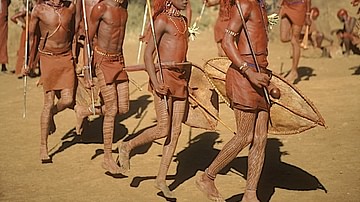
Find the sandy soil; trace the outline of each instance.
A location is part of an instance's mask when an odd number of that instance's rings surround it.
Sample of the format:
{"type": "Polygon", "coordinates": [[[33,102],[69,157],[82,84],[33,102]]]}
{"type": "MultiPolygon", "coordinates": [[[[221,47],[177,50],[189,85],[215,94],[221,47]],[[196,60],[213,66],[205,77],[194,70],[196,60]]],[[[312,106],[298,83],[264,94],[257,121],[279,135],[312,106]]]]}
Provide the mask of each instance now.
{"type": "MultiPolygon", "coordinates": [[[[100,165],[103,157],[101,118],[94,119],[89,122],[81,138],[74,136],[75,116],[73,110],[66,110],[55,117],[57,132],[49,137],[49,146],[53,160],[53,164],[41,164],[39,158],[39,119],[42,106],[42,89],[35,85],[37,79],[30,79],[28,83],[26,119],[22,119],[23,107],[23,82],[13,75],[0,73],[0,117],[0,201],[168,201],[153,186],[155,176],[160,162],[163,140],[156,141],[135,150],[131,159],[131,172],[128,177],[107,175],[100,165]]],[[[301,58],[299,71],[303,79],[296,85],[316,106],[326,121],[327,129],[318,127],[298,135],[286,136],[269,135],[265,165],[258,192],[261,201],[326,201],[360,201],[360,160],[357,154],[360,150],[360,120],[359,93],[360,55],[334,59],[306,57],[301,58]]],[[[233,135],[219,123],[217,132],[191,128],[184,125],[174,160],[168,174],[168,183],[175,191],[178,201],[207,201],[203,194],[196,189],[194,182],[197,175],[204,170],[223,146],[233,135]]],[[[137,135],[145,128],[154,125],[155,116],[152,97],[147,90],[147,75],[143,72],[130,73],[131,77],[145,89],[141,91],[130,85],[131,110],[116,120],[114,143],[126,137],[137,135]]],[[[216,183],[224,197],[230,202],[241,201],[246,181],[245,177],[247,154],[246,149],[231,163],[230,168],[223,171],[216,179],[216,183]]],[[[216,56],[216,47],[213,41],[211,31],[203,31],[194,42],[190,42],[189,61],[202,65],[206,59],[216,56]]],[[[280,44],[277,39],[270,43],[270,68],[277,73],[289,71],[291,62],[289,55],[289,44],[280,44]]],[[[136,64],[137,43],[133,40],[126,40],[125,51],[127,64],[136,64]]],[[[234,128],[234,116],[225,104],[220,104],[220,117],[230,126],[234,128]]],[[[117,153],[116,145],[113,146],[114,158],[117,153]]]]}

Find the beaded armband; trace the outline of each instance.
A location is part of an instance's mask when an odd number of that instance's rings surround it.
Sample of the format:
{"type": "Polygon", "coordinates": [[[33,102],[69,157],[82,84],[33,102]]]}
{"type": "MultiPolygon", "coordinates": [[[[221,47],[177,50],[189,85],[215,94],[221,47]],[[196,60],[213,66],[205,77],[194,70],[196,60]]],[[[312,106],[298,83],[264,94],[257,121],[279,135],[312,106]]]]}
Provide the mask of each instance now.
{"type": "Polygon", "coordinates": [[[226,29],[225,28],[225,33],[229,34],[235,37],[238,35],[240,34],[233,31],[226,29]]]}

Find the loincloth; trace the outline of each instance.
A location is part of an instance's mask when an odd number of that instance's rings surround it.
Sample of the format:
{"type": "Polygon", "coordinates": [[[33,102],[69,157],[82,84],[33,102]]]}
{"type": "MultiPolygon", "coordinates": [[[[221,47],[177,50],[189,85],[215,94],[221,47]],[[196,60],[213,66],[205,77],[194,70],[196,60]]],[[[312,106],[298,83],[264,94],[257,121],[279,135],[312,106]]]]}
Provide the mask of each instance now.
{"type": "MultiPolygon", "coordinates": [[[[164,82],[165,85],[169,87],[169,96],[179,98],[187,98],[187,94],[188,78],[187,74],[189,70],[187,66],[183,65],[185,66],[177,66],[173,67],[169,66],[163,67],[162,70],[164,82]]],[[[152,93],[153,89],[150,81],[149,83],[149,89],[152,93]]],[[[161,72],[157,71],[158,78],[160,78],[160,73],[161,72]]]]}
{"type": "Polygon", "coordinates": [[[216,43],[220,43],[221,42],[223,38],[225,33],[225,29],[227,28],[229,21],[229,19],[225,19],[218,17],[218,18],[215,24],[214,29],[214,38],[216,43]]]}
{"type": "Polygon", "coordinates": [[[98,47],[96,45],[94,52],[94,61],[95,67],[100,69],[102,72],[104,76],[106,84],[111,84],[117,81],[128,81],[128,77],[127,73],[123,69],[125,65],[123,55],[122,53],[106,53],[108,52],[102,50],[98,47]]]}
{"type": "Polygon", "coordinates": [[[306,5],[304,1],[302,0],[299,0],[290,2],[284,1],[284,2],[281,8],[280,15],[281,18],[288,17],[292,24],[298,25],[299,26],[303,26],[305,22],[306,14],[306,5]]]}
{"type": "MultiPolygon", "coordinates": [[[[265,98],[264,93],[262,88],[259,88],[251,84],[249,80],[245,76],[239,72],[237,67],[232,64],[228,70],[226,74],[226,93],[230,101],[231,107],[236,109],[252,111],[262,110],[269,111],[269,106],[265,98]]],[[[246,71],[256,71],[254,65],[248,65],[253,67],[246,71]]],[[[265,68],[261,68],[262,71],[266,72],[269,71],[265,68]]]]}
{"type": "Polygon", "coordinates": [[[71,49],[65,51],[57,53],[43,51],[39,51],[40,55],[40,65],[41,73],[40,84],[42,84],[45,92],[52,90],[74,89],[75,79],[75,67],[73,59],[71,49]]]}

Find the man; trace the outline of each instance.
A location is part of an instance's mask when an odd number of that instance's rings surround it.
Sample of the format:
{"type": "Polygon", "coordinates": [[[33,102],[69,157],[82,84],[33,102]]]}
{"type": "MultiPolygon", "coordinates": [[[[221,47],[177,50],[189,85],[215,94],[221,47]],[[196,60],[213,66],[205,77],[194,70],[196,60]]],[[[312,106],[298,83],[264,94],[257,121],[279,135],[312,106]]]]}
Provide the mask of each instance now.
{"type": "Polygon", "coordinates": [[[232,63],[226,74],[226,93],[231,102],[231,106],[234,111],[237,127],[237,133],[223,148],[211,164],[205,171],[196,181],[197,188],[203,192],[210,200],[217,201],[225,201],[217,189],[214,182],[217,174],[235,158],[246,146],[250,145],[250,149],[248,159],[248,167],[246,189],[242,201],[258,201],[256,193],[257,187],[264,161],[269,115],[269,105],[264,96],[264,90],[269,84],[270,77],[266,68],[268,65],[267,57],[268,53],[267,49],[268,43],[267,28],[268,22],[264,2],[256,0],[235,0],[235,6],[231,2],[230,19],[229,24],[225,31],[222,47],[232,63]],[[245,27],[238,9],[240,7],[246,22],[246,26],[249,33],[249,43],[244,31],[245,27]],[[255,63],[249,44],[251,42],[261,73],[256,72],[255,63]],[[239,42],[235,44],[235,40],[239,35],[239,42]]]}
{"type": "Polygon", "coordinates": [[[119,156],[120,164],[127,172],[130,168],[129,155],[132,150],[137,147],[151,142],[158,139],[165,138],[160,166],[155,182],[155,187],[163,192],[164,196],[169,198],[173,198],[174,194],[168,187],[166,183],[166,176],[177,145],[178,139],[181,133],[181,126],[185,111],[188,93],[187,90],[186,67],[182,66],[175,66],[167,67],[162,70],[163,75],[155,69],[153,54],[158,44],[159,53],[161,62],[170,62],[181,63],[186,61],[186,56],[188,48],[188,23],[186,17],[181,15],[180,11],[186,9],[188,0],[154,0],[154,25],[156,40],[156,45],[152,37],[148,42],[144,55],[146,70],[150,78],[150,82],[149,86],[154,96],[155,111],[157,118],[157,126],[146,130],[141,134],[126,142],[122,142],[119,147],[119,156]],[[165,95],[167,99],[163,99],[165,95]],[[160,77],[163,76],[163,81],[160,77]]]}
{"type": "MultiPolygon", "coordinates": [[[[30,52],[35,52],[37,48],[40,60],[41,77],[40,82],[43,86],[44,92],[44,104],[41,116],[41,131],[40,158],[43,163],[52,162],[48,154],[48,134],[55,132],[55,126],[53,116],[67,108],[72,106],[73,102],[73,96],[75,80],[75,74],[74,63],[72,55],[72,42],[75,31],[74,22],[76,10],[75,2],[64,2],[61,0],[48,0],[36,5],[33,9],[31,19],[29,26],[29,30],[30,52]],[[39,28],[41,34],[39,48],[35,47],[34,38],[37,27],[39,28]],[[59,99],[54,106],[55,95],[59,99]]],[[[30,66],[24,70],[27,75],[34,66],[30,60],[30,66]]]]}
{"type": "Polygon", "coordinates": [[[293,82],[298,78],[298,74],[297,70],[299,62],[300,56],[300,35],[302,28],[304,24],[309,25],[311,24],[310,16],[311,0],[280,0],[277,5],[281,5],[280,12],[280,18],[281,16],[280,25],[280,40],[285,43],[286,42],[291,42],[292,48],[292,65],[291,69],[289,73],[286,77],[288,81],[293,82]]]}
{"type": "Polygon", "coordinates": [[[222,41],[225,33],[225,29],[227,26],[229,22],[230,18],[229,16],[229,12],[225,6],[227,0],[206,0],[206,6],[209,7],[218,5],[220,6],[218,15],[214,28],[214,37],[215,41],[217,44],[218,52],[218,56],[222,57],[226,56],[221,46],[222,41]]]}
{"type": "Polygon", "coordinates": [[[360,37],[359,35],[360,25],[357,19],[354,17],[349,16],[346,10],[344,9],[340,9],[337,14],[338,19],[344,24],[344,25],[343,29],[338,31],[337,35],[340,40],[341,44],[345,46],[345,50],[344,54],[347,56],[350,55],[350,51],[351,51],[355,54],[360,54],[360,37]]]}
{"type": "Polygon", "coordinates": [[[0,57],[1,71],[6,73],[7,69],[6,65],[8,62],[7,41],[8,39],[8,6],[10,5],[11,1],[9,0],[0,0],[0,31],[1,35],[0,40],[0,57]]]}
{"type": "MultiPolygon", "coordinates": [[[[118,114],[125,114],[129,109],[129,85],[127,73],[122,69],[125,65],[123,54],[123,45],[128,14],[127,12],[128,0],[103,0],[95,5],[92,9],[89,21],[89,33],[90,43],[94,38],[95,34],[97,35],[96,44],[93,49],[94,51],[94,60],[95,70],[101,95],[105,105],[100,109],[96,109],[95,113],[104,115],[103,129],[104,145],[104,160],[102,164],[103,168],[113,174],[118,174],[123,172],[114,160],[112,156],[112,147],[115,116],[118,114]]],[[[77,115],[80,120],[78,123],[82,122],[82,119],[93,113],[90,108],[79,106],[76,110],[77,115]]],[[[86,81],[92,82],[89,78],[89,69],[85,67],[85,71],[86,81]]],[[[84,64],[87,64],[87,57],[84,64]]]]}

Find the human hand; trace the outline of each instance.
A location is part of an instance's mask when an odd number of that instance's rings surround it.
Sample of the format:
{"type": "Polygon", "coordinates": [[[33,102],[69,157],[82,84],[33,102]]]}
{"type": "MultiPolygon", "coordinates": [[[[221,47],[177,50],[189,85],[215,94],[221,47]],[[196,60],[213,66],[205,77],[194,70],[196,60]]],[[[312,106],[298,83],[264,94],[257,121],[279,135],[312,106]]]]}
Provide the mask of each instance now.
{"type": "Polygon", "coordinates": [[[351,4],[354,6],[354,7],[359,5],[360,1],[360,0],[352,0],[351,4]]]}
{"type": "Polygon", "coordinates": [[[156,93],[162,95],[166,95],[168,93],[169,87],[163,84],[157,83],[158,84],[154,84],[154,89],[156,93]]]}
{"type": "Polygon", "coordinates": [[[269,85],[270,80],[270,76],[267,74],[263,73],[259,73],[254,71],[250,69],[249,69],[243,73],[247,76],[247,77],[250,82],[254,85],[259,88],[266,87],[269,85]]]}

